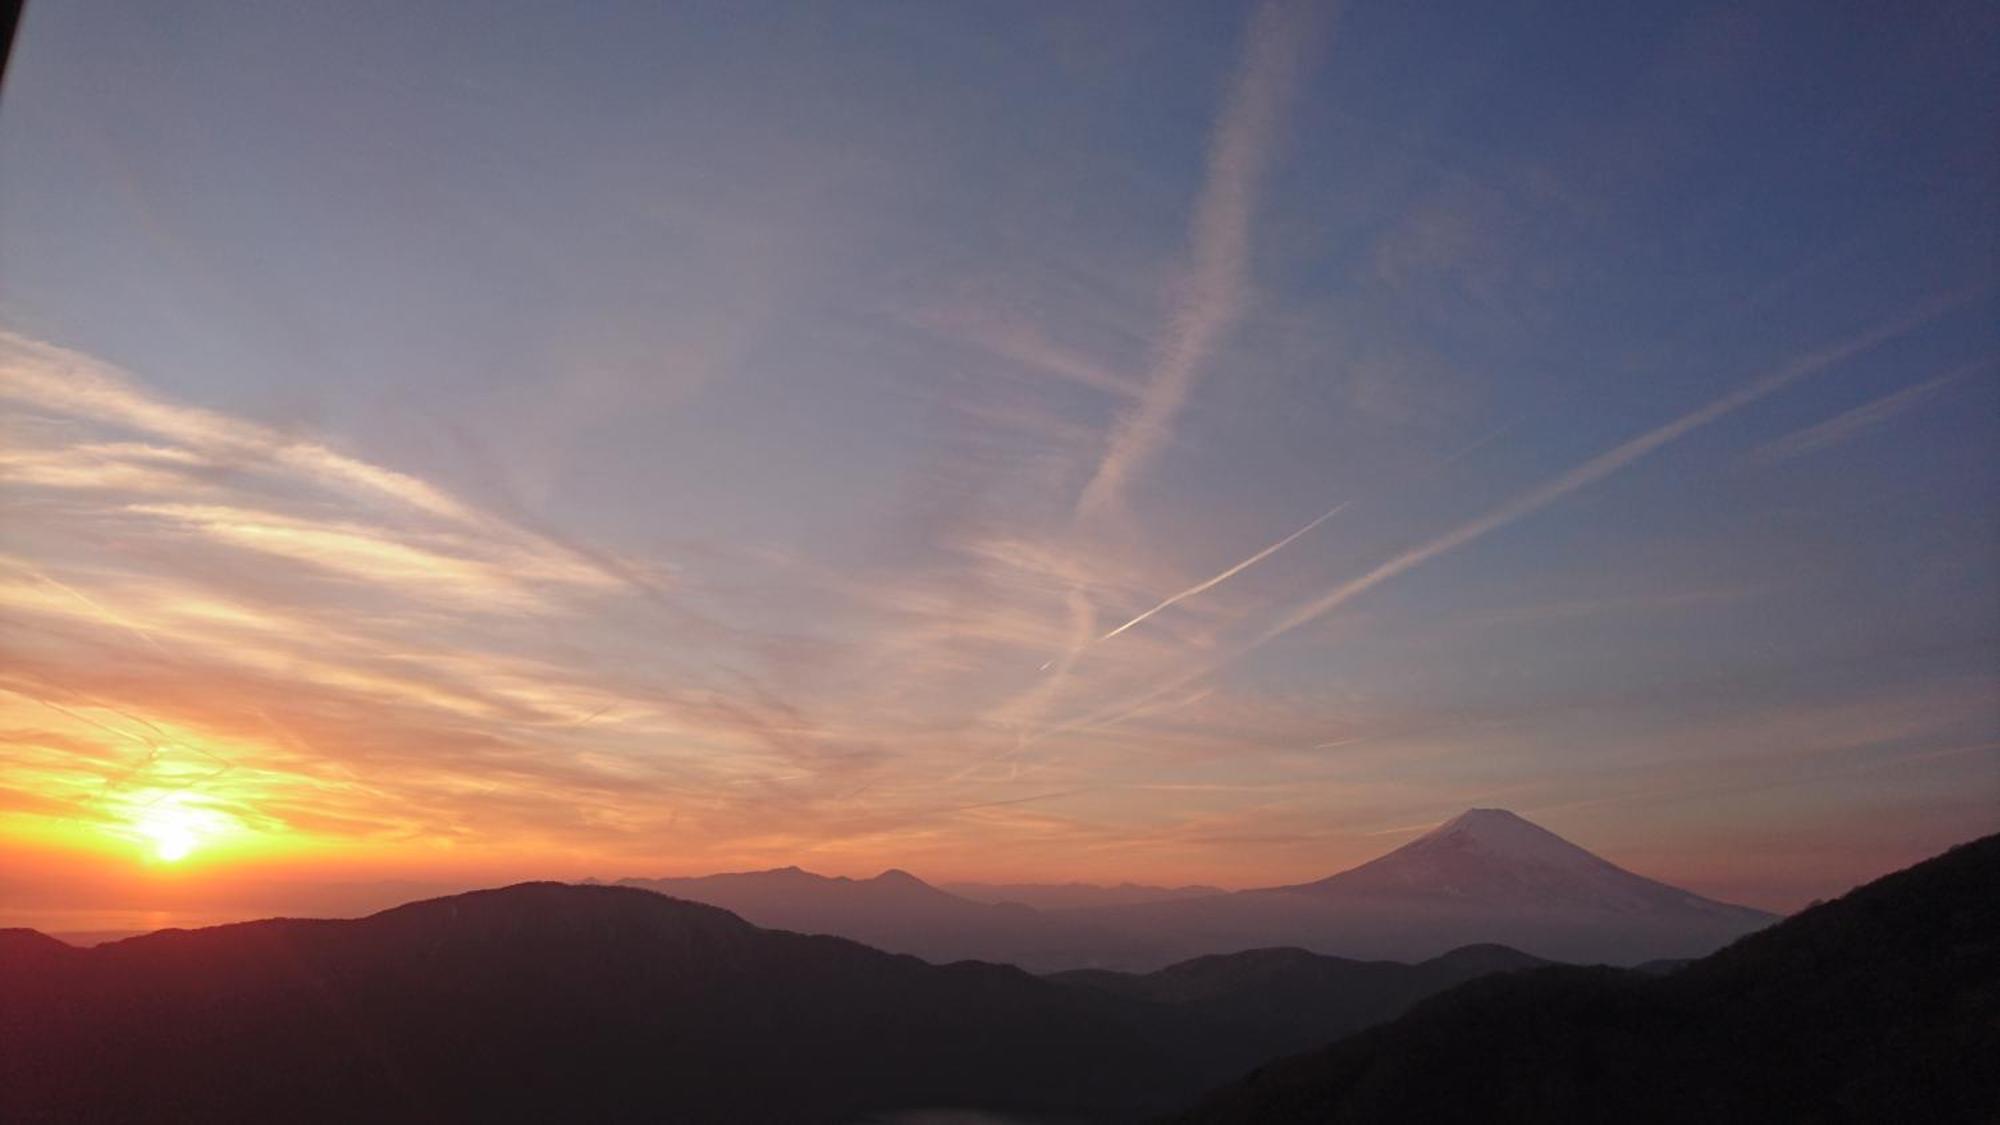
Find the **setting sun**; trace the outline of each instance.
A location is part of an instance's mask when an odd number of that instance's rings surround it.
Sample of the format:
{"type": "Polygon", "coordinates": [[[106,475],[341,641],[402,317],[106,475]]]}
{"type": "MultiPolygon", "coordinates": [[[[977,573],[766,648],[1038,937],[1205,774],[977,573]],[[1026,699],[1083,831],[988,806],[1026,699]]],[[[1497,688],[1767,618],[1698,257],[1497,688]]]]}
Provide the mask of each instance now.
{"type": "Polygon", "coordinates": [[[176,798],[170,798],[141,811],[132,827],[154,860],[165,863],[175,863],[191,855],[213,831],[214,814],[205,810],[187,808],[176,798]]]}
{"type": "Polygon", "coordinates": [[[142,831],[149,837],[154,857],[162,861],[173,862],[184,858],[194,850],[197,840],[195,835],[185,824],[173,823],[159,823],[142,826],[142,831]]]}

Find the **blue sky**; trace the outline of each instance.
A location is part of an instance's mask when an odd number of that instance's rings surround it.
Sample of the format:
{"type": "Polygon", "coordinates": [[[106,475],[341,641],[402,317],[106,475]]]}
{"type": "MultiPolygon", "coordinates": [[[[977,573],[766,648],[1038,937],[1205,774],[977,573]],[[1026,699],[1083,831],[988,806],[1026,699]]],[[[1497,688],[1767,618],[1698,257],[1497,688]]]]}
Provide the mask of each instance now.
{"type": "Polygon", "coordinates": [[[239,5],[42,2],[29,6],[0,106],[0,245],[9,660],[0,821],[19,846],[140,838],[164,807],[251,863],[304,846],[333,865],[479,863],[535,875],[781,865],[863,874],[895,863],[933,877],[1136,878],[1252,885],[1324,875],[1470,805],[1506,805],[1636,869],[1762,905],[1791,906],[1994,828],[2000,797],[1996,558],[1995,16],[1980,4],[1846,5],[923,4],[239,5]]]}

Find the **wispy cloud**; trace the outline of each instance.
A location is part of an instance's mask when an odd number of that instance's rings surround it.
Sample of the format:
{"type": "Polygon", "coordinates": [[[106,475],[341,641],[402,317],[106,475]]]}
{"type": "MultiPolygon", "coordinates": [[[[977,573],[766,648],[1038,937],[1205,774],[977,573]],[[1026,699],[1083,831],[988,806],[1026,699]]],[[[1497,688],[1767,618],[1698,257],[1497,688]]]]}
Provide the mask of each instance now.
{"type": "Polygon", "coordinates": [[[219,413],[165,401],[144,391],[123,373],[86,355],[0,330],[0,397],[50,415],[150,436],[155,442],[101,441],[12,453],[0,462],[0,474],[33,486],[195,493],[204,477],[226,470],[262,472],[292,487],[323,489],[365,504],[386,501],[394,508],[440,520],[456,532],[506,546],[514,561],[538,555],[535,569],[547,573],[594,569],[614,581],[639,582],[623,563],[566,544],[484,512],[425,480],[280,431],[219,413]]]}
{"type": "Polygon", "coordinates": [[[967,310],[933,312],[924,322],[1025,368],[1125,399],[1141,398],[1146,390],[1137,379],[1115,370],[1078,351],[1059,344],[1033,322],[1017,317],[1004,317],[967,310]]]}
{"type": "Polygon", "coordinates": [[[385,589],[415,589],[421,596],[461,601],[502,613],[538,608],[545,603],[536,588],[560,583],[602,588],[617,584],[600,570],[526,551],[512,551],[459,538],[433,537],[434,547],[407,534],[398,536],[376,526],[292,517],[271,512],[216,505],[174,504],[134,504],[126,510],[138,515],[157,517],[173,525],[242,548],[307,563],[328,572],[385,589]]]}
{"type": "Polygon", "coordinates": [[[1375,587],[1544,508],[1575,491],[1591,485],[1693,431],[1780,390],[1927,323],[1964,302],[1962,294],[1929,302],[1908,314],[1853,337],[1807,353],[1692,412],[1609,449],[1475,519],[1393,557],[1366,572],[1301,605],[1261,632],[1243,651],[1256,648],[1317,619],[1375,587]]]}
{"type": "MultiPolygon", "coordinates": [[[[0,679],[0,726],[38,733],[0,741],[0,765],[38,797],[37,811],[115,831],[147,803],[170,799],[253,833],[330,833],[353,842],[486,839],[580,847],[782,857],[936,837],[1056,788],[1045,765],[940,783],[966,761],[992,761],[1016,744],[1001,704],[1034,685],[1024,654],[1077,647],[1100,630],[1081,584],[1126,598],[1164,584],[1159,564],[1127,565],[1012,521],[974,520],[949,535],[932,565],[894,565],[873,576],[809,569],[801,559],[709,547],[732,580],[674,587],[664,608],[654,583],[623,580],[664,571],[657,559],[626,559],[564,532],[483,511],[418,477],[238,419],[180,406],[121,372],[76,354],[10,337],[0,370],[10,430],[26,439],[7,454],[10,556],[0,557],[0,605],[18,642],[0,679]],[[80,392],[56,377],[81,371],[80,392]]],[[[1185,628],[1125,646],[1108,668],[1135,675],[1170,657],[1185,628]]]]}
{"type": "MultiPolygon", "coordinates": [[[[1112,423],[1102,454],[1073,507],[1073,521],[1079,528],[1098,516],[1118,512],[1128,482],[1169,444],[1174,426],[1214,353],[1236,324],[1249,300],[1252,226],[1260,188],[1274,156],[1288,107],[1311,59],[1325,12],[1310,4],[1274,0],[1261,5],[1250,20],[1236,70],[1209,138],[1204,180],[1188,230],[1190,259],[1168,293],[1169,309],[1135,399],[1112,423]]],[[[1017,745],[1005,757],[1042,736],[1041,719],[1068,688],[1071,674],[1084,650],[1100,639],[1092,595],[1097,592],[1087,572],[1075,576],[1062,607],[1069,624],[1069,642],[1039,667],[1046,676],[988,713],[1015,731],[1017,745]]],[[[979,769],[977,763],[953,774],[960,778],[979,769]]]]}
{"type": "Polygon", "coordinates": [[[1752,451],[1746,459],[1752,463],[1773,464],[1824,450],[1849,440],[1921,403],[1937,391],[1965,376],[1992,365],[1992,359],[1985,359],[1953,370],[1894,392],[1817,424],[1781,437],[1752,451]]]}
{"type": "Polygon", "coordinates": [[[1285,536],[1213,576],[1174,594],[1098,638],[1099,642],[1109,640],[1141,623],[1158,613],[1180,602],[1209,590],[1273,555],[1324,523],[1346,507],[1351,502],[1342,502],[1285,536]]]}
{"type": "Polygon", "coordinates": [[[43,410],[129,428],[169,439],[221,458],[270,460],[331,484],[389,498],[459,522],[478,523],[478,515],[450,495],[416,478],[341,454],[317,443],[299,440],[258,425],[197,408],[163,402],[137,389],[121,373],[88,357],[11,333],[0,332],[0,394],[43,410]]]}
{"type": "Polygon", "coordinates": [[[1922,303],[1913,310],[1862,333],[1805,353],[1698,409],[1611,448],[1474,519],[1400,553],[1288,611],[1247,640],[1176,674],[1159,678],[1139,692],[1038,730],[1033,737],[1042,739],[1073,731],[1093,729],[1146,711],[1149,704],[1173,694],[1287,634],[1314,621],[1383,584],[1545,508],[1568,495],[1597,482],[1695,430],[1763,398],[1927,324],[1966,302],[1966,294],[1953,294],[1922,303]]]}
{"type": "Polygon", "coordinates": [[[1261,5],[1251,20],[1237,74],[1210,139],[1206,176],[1190,229],[1191,261],[1172,298],[1172,309],[1137,402],[1113,427],[1105,452],[1076,505],[1080,516],[1115,509],[1127,482],[1165,447],[1180,413],[1216,349],[1236,323],[1249,299],[1251,230],[1257,198],[1282,128],[1285,113],[1313,53],[1320,14],[1307,4],[1272,2],[1261,5]]]}

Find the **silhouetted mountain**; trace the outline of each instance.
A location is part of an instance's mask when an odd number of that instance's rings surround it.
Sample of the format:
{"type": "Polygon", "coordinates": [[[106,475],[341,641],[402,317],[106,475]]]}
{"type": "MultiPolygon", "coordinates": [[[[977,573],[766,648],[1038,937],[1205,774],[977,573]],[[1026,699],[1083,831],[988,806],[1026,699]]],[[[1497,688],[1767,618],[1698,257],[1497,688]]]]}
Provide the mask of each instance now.
{"type": "Polygon", "coordinates": [[[1176,900],[1226,894],[1222,888],[1197,884],[1171,887],[1147,885],[1127,882],[1114,885],[1079,883],[1042,884],[1038,883],[989,884],[985,883],[951,883],[943,885],[943,889],[962,898],[988,903],[1016,903],[1042,910],[1058,910],[1176,900]]]}
{"type": "Polygon", "coordinates": [[[0,928],[0,964],[29,966],[62,958],[74,951],[72,946],[35,930],[23,928],[0,928]]]}
{"type": "Polygon", "coordinates": [[[1564,967],[1488,977],[1427,1000],[1403,1017],[1312,1054],[1265,1067],[1207,1099],[1181,1120],[1192,1123],[1544,1121],[1702,1122],[1847,1121],[1993,1122],[2000,1116],[2000,929],[2000,835],[1968,844],[1812,909],[1670,974],[1564,967]]]}
{"type": "Polygon", "coordinates": [[[618,885],[634,886],[727,908],[758,924],[781,924],[757,922],[757,912],[794,922],[826,915],[852,914],[862,918],[878,914],[932,918],[967,918],[986,919],[1016,915],[1019,909],[999,910],[945,892],[904,871],[894,868],[868,879],[822,876],[793,866],[772,870],[682,878],[622,879],[618,885]]]}
{"type": "Polygon", "coordinates": [[[1325,1043],[1396,1016],[1430,995],[1491,973],[1546,966],[1549,962],[1500,945],[1470,946],[1420,964],[1342,959],[1293,948],[1262,949],[1196,958],[1145,975],[1089,970],[1052,974],[1048,979],[1198,1011],[1257,1045],[1259,1055],[1274,1056],[1325,1043]]]}
{"type": "Polygon", "coordinates": [[[1677,958],[1671,958],[1644,962],[1632,967],[1635,971],[1655,975],[1663,975],[1677,971],[1693,963],[1693,959],[1677,958]]]}
{"type": "Polygon", "coordinates": [[[725,911],[632,888],[527,884],[410,904],[358,920],[276,920],[153,934],[84,950],[27,930],[0,930],[0,1121],[299,1120],[845,1121],[869,1113],[942,1106],[1116,1121],[1159,1112],[1272,1055],[1392,1015],[1414,999],[1480,973],[1538,963],[1509,949],[1463,950],[1424,965],[1362,964],[1285,949],[1203,959],[1143,977],[1082,973],[1044,981],[1011,967],[967,961],[939,967],[835,938],[761,929],[725,911]]]}
{"type": "Polygon", "coordinates": [[[968,959],[1021,965],[1033,969],[1087,965],[1120,944],[1116,936],[1085,923],[1051,918],[1019,903],[977,903],[940,889],[896,868],[869,879],[821,876],[792,866],[775,870],[685,878],[625,879],[619,883],[725,908],[760,926],[846,937],[887,951],[915,955],[939,964],[968,959]]]}
{"type": "Polygon", "coordinates": [[[1345,902],[1365,899],[1441,901],[1507,911],[1586,910],[1639,915],[1689,915],[1768,924],[1774,916],[1748,908],[1716,902],[1627,871],[1504,809],[1471,809],[1383,857],[1317,882],[1279,889],[1345,902]]]}
{"type": "Polygon", "coordinates": [[[683,878],[622,880],[628,884],[726,908],[760,925],[841,936],[941,963],[968,958],[1014,964],[1039,972],[1092,968],[1142,972],[1212,953],[1290,946],[1334,956],[1409,961],[1480,943],[1499,943],[1559,961],[1627,963],[1702,955],[1774,919],[1761,911],[1719,903],[1625,871],[1506,811],[1472,810],[1384,857],[1313,884],[1184,896],[1165,888],[1098,888],[1118,902],[1060,908],[973,901],[896,870],[864,880],[820,876],[791,867],[770,871],[683,878]]]}
{"type": "Polygon", "coordinates": [[[839,939],[762,930],[722,910],[626,888],[529,884],[412,904],[356,921],[279,920],[156,934],[81,951],[23,931],[0,936],[0,1120],[505,1120],[844,1121],[866,1112],[928,1105],[1126,1117],[1160,1110],[1255,1060],[1251,1050],[1205,1030],[1192,1013],[1040,980],[1012,967],[975,963],[934,966],[839,939]]]}
{"type": "Polygon", "coordinates": [[[1625,964],[1702,955],[1774,921],[1774,915],[1712,900],[1632,874],[1505,810],[1474,809],[1376,860],[1316,882],[1240,892],[1230,895],[1068,913],[1071,918],[1111,931],[1152,938],[1135,956],[1163,961],[1200,952],[1279,944],[1346,956],[1418,959],[1470,944],[1494,942],[1562,961],[1625,964]]]}

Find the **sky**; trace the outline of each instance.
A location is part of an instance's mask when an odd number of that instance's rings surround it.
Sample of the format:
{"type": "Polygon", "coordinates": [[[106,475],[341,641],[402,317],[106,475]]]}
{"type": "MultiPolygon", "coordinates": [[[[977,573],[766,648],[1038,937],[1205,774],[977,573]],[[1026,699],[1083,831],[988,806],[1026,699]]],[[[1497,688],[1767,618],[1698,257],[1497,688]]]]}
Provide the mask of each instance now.
{"type": "Polygon", "coordinates": [[[2000,827],[2000,288],[1996,288],[2000,19],[1988,4],[1082,3],[297,4],[38,0],[27,8],[0,105],[0,920],[338,909],[358,888],[801,867],[830,874],[1268,885],[1314,879],[1378,855],[1469,806],[1505,806],[1631,869],[1728,900],[1788,910],[2000,827]]]}

